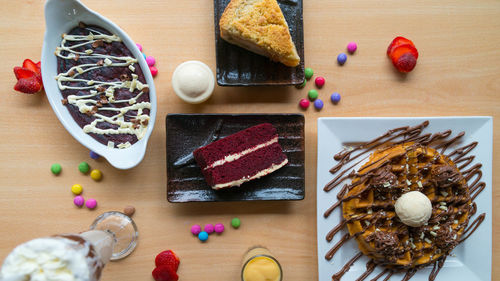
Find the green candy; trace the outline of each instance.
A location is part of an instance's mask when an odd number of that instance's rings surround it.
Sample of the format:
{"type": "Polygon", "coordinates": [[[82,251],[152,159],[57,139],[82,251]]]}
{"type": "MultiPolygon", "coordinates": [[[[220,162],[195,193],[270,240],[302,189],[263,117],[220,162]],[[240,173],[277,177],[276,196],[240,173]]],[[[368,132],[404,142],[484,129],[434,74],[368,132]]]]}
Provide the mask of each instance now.
{"type": "Polygon", "coordinates": [[[318,98],[319,95],[317,90],[311,89],[313,90],[309,90],[308,92],[308,96],[310,100],[314,100],[318,98]]]}
{"type": "Polygon", "coordinates": [[[86,162],[81,162],[78,166],[79,171],[84,174],[86,174],[90,169],[90,167],[88,163],[86,162]]]}
{"type": "Polygon", "coordinates": [[[52,164],[51,168],[51,172],[55,175],[57,175],[61,173],[62,169],[61,165],[57,163],[53,164],[52,164]]]}
{"type": "Polygon", "coordinates": [[[238,218],[233,218],[231,221],[231,226],[236,229],[240,227],[241,223],[240,219],[238,218]]]}
{"type": "Polygon", "coordinates": [[[305,77],[307,80],[312,79],[310,78],[314,75],[314,71],[310,68],[305,68],[305,77]]]}
{"type": "Polygon", "coordinates": [[[306,81],[308,80],[304,80],[303,83],[295,86],[297,89],[301,89],[305,87],[306,85],[306,81]]]}

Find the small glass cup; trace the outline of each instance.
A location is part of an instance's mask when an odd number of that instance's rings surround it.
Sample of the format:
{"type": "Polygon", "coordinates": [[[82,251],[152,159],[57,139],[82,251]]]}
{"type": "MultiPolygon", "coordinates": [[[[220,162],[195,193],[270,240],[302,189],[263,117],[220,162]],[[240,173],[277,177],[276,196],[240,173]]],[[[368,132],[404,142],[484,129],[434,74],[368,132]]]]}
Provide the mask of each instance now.
{"type": "Polygon", "coordinates": [[[259,270],[261,274],[269,274],[268,278],[273,281],[283,281],[283,274],[282,269],[280,264],[272,253],[266,248],[262,246],[254,246],[249,249],[245,254],[243,258],[242,268],[241,273],[241,281],[253,281],[251,278],[251,271],[259,270]],[[265,269],[259,267],[263,266],[262,263],[267,264],[265,269]]]}

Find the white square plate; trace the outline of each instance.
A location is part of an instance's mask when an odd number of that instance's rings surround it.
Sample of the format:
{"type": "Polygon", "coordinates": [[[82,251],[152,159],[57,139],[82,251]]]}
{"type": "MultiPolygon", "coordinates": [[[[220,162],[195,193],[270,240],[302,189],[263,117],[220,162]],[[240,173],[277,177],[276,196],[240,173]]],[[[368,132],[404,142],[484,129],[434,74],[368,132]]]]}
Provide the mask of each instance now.
{"type": "MultiPolygon", "coordinates": [[[[342,246],[330,261],[325,260],[325,255],[347,231],[345,228],[335,235],[334,239],[329,243],[325,238],[327,233],[341,221],[341,208],[337,208],[327,219],[323,217],[324,212],[336,201],[338,187],[329,192],[323,191],[323,187],[334,177],[329,171],[337,162],[332,157],[345,146],[351,144],[369,141],[383,134],[390,129],[409,125],[415,126],[429,119],[430,123],[422,132],[431,133],[439,132],[449,129],[453,131],[452,136],[464,130],[465,135],[459,144],[466,144],[477,140],[479,144],[470,153],[476,156],[474,163],[482,163],[483,180],[487,186],[474,201],[478,204],[477,214],[486,213],[486,218],[477,230],[464,242],[458,245],[453,251],[454,256],[448,257],[444,266],[435,280],[455,280],[482,281],[491,280],[492,234],[492,147],[493,119],[489,117],[434,117],[399,118],[318,118],[317,214],[318,266],[320,281],[332,281],[332,275],[339,271],[359,250],[355,240],[350,240],[342,246]]],[[[368,258],[363,256],[360,260],[354,263],[349,271],[343,276],[341,280],[356,280],[366,269],[368,258]]],[[[432,265],[418,271],[410,281],[427,281],[432,269],[432,265]]],[[[378,266],[374,272],[364,280],[370,280],[383,270],[378,266]]],[[[391,280],[401,280],[405,274],[399,273],[392,276],[391,280]]]]}

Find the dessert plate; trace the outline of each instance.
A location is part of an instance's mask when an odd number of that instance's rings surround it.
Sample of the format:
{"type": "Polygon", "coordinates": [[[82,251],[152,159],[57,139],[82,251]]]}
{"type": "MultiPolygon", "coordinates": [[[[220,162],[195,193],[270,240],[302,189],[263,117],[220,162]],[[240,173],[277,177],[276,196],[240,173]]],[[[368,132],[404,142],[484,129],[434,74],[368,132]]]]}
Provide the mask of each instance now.
{"type": "Polygon", "coordinates": [[[166,116],[167,149],[167,201],[172,202],[219,201],[287,200],[302,200],[305,194],[304,137],[304,116],[300,114],[170,114],[166,116]],[[276,128],[283,151],[287,156],[289,163],[280,169],[264,177],[243,184],[239,187],[235,187],[214,191],[205,181],[200,169],[192,158],[192,152],[196,149],[209,143],[247,128],[266,122],[271,124],[276,128]]]}
{"type": "Polygon", "coordinates": [[[227,42],[220,37],[219,20],[230,0],[214,0],[214,15],[215,37],[217,84],[221,86],[248,86],[267,85],[274,86],[297,85],[302,84],[304,80],[304,44],[303,33],[302,0],[278,0],[279,5],[289,26],[289,30],[301,61],[297,67],[288,67],[280,63],[271,61],[268,57],[261,56],[227,42]]]}
{"type": "Polygon", "coordinates": [[[45,90],[48,99],[57,117],[69,133],[83,145],[107,159],[110,164],[119,169],[128,169],[133,167],[141,162],[145,154],[147,143],[153,129],[157,111],[156,94],[153,79],[146,62],[138,48],[129,36],[115,24],[109,20],[84,6],[79,0],[48,0],[45,5],[46,34],[45,34],[42,52],[42,77],[45,90]],[[146,81],[149,86],[149,91],[151,107],[150,112],[150,121],[145,136],[127,149],[112,149],[100,143],[89,135],[83,132],[82,128],[74,121],[68,110],[61,102],[62,96],[58,86],[57,82],[54,78],[57,74],[57,58],[54,54],[55,49],[60,45],[61,39],[61,34],[69,32],[74,27],[81,21],[91,25],[97,25],[119,36],[127,47],[138,60],[138,62],[143,71],[146,81]]]}
{"type": "MultiPolygon", "coordinates": [[[[493,121],[491,117],[420,117],[418,118],[318,118],[317,213],[318,264],[319,280],[331,280],[333,275],[341,269],[359,250],[356,240],[352,239],[342,246],[330,261],[325,259],[325,255],[347,231],[345,228],[338,233],[330,243],[325,238],[328,232],[339,223],[342,217],[341,208],[337,208],[327,219],[323,217],[324,212],[336,201],[336,197],[339,187],[329,192],[323,191],[323,187],[335,177],[329,171],[337,162],[332,157],[346,146],[371,140],[381,135],[390,129],[405,126],[415,126],[429,119],[430,123],[423,131],[425,133],[439,132],[449,129],[453,131],[452,136],[464,130],[465,134],[460,143],[466,144],[476,140],[478,144],[470,153],[476,156],[474,163],[481,163],[483,175],[481,179],[486,183],[486,187],[475,200],[477,204],[477,214],[471,218],[471,222],[479,213],[486,213],[486,218],[477,230],[464,242],[458,245],[452,252],[453,256],[449,256],[436,280],[491,280],[492,234],[492,129],[493,121]]],[[[355,280],[366,271],[367,257],[363,256],[359,261],[355,262],[347,273],[343,276],[342,280],[355,280]]],[[[432,269],[432,264],[416,272],[411,281],[427,281],[432,269]]],[[[370,280],[382,271],[379,266],[365,280],[370,280]]],[[[399,273],[392,276],[391,280],[402,280],[405,274],[399,273]]],[[[356,169],[363,164],[359,163],[356,169]]]]}

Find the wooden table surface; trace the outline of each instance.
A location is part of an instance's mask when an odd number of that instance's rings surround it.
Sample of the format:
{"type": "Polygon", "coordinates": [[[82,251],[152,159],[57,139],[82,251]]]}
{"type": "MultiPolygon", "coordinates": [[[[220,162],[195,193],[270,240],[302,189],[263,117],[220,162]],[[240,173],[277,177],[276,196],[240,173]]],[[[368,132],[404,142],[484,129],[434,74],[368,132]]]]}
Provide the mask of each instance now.
{"type": "MultiPolygon", "coordinates": [[[[159,74],[155,80],[158,99],[158,115],[146,156],[138,167],[123,172],[112,167],[103,159],[96,161],[89,158],[88,151],[67,133],[54,114],[44,94],[24,95],[13,90],[15,79],[11,69],[28,57],[39,61],[44,31],[43,1],[37,0],[3,1],[1,5],[0,32],[0,52],[2,60],[0,67],[1,102],[0,107],[0,193],[0,261],[18,244],[33,238],[59,233],[84,231],[97,215],[105,211],[120,210],[129,203],[137,208],[135,219],[140,231],[139,246],[128,259],[106,265],[102,280],[150,280],[156,254],[162,250],[173,249],[182,258],[179,273],[182,280],[239,280],[240,258],[248,247],[257,244],[264,244],[277,256],[283,267],[285,281],[317,280],[316,218],[317,118],[329,116],[431,116],[486,115],[500,118],[500,0],[468,0],[414,1],[404,0],[374,1],[304,0],[305,60],[307,65],[326,78],[326,86],[319,92],[326,102],[320,113],[311,108],[304,113],[306,118],[306,199],[298,202],[262,202],[171,204],[166,201],[165,132],[164,118],[167,113],[260,113],[301,112],[297,106],[299,99],[305,97],[310,85],[301,91],[292,87],[234,88],[216,88],[213,97],[207,102],[197,106],[184,103],[173,92],[170,82],[172,72],[179,63],[193,59],[204,61],[215,71],[213,4],[211,0],[141,0],[84,0],[85,4],[117,23],[137,42],[143,44],[145,53],[156,57],[159,74]],[[405,77],[395,72],[385,53],[388,44],[398,34],[414,40],[420,54],[415,70],[405,77]],[[202,244],[189,233],[190,225],[223,222],[229,229],[221,236],[211,236],[207,244],[202,244]],[[100,203],[96,211],[73,207],[70,186],[75,183],[83,184],[85,196],[96,198],[100,203]],[[105,176],[98,184],[77,171],[79,161],[88,161],[92,167],[102,170],[105,176]],[[336,64],[337,53],[344,52],[348,41],[358,42],[358,50],[342,68],[336,64]],[[63,164],[63,173],[56,177],[49,172],[50,165],[56,162],[63,164]],[[342,101],[336,107],[327,100],[334,90],[342,94],[342,101]],[[236,216],[241,218],[242,226],[238,231],[229,228],[229,220],[236,216]]],[[[493,235],[493,280],[500,278],[500,247],[498,235],[493,235]]],[[[493,233],[500,231],[500,191],[493,190],[493,233]]],[[[500,122],[494,121],[494,151],[500,151],[500,122]]],[[[500,158],[497,152],[493,157],[493,171],[499,168],[500,158]]],[[[494,173],[493,186],[500,184],[500,174],[494,173]]]]}

